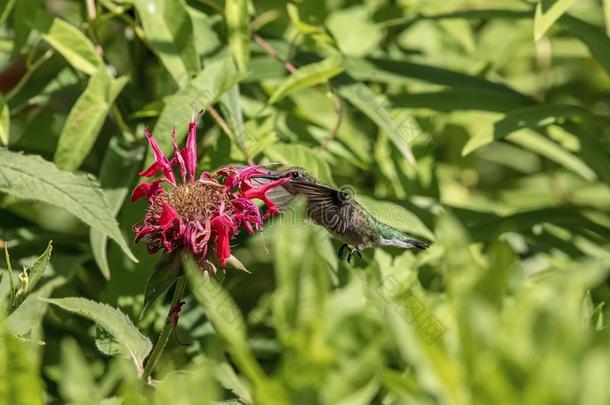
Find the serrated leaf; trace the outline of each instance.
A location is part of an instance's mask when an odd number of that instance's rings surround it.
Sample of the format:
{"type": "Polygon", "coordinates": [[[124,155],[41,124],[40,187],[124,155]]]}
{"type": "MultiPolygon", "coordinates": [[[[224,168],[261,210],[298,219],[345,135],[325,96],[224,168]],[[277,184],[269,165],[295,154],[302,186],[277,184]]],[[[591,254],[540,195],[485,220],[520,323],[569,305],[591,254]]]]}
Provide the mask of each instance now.
{"type": "Polygon", "coordinates": [[[361,83],[356,83],[352,81],[351,83],[344,83],[338,88],[339,95],[346,99],[353,105],[387,133],[393,143],[409,163],[414,164],[415,160],[411,149],[411,145],[422,132],[417,123],[411,116],[401,116],[391,113],[388,104],[382,100],[367,86],[361,83]]]}
{"type": "Polygon", "coordinates": [[[104,67],[102,67],[90,77],[87,87],[78,99],[68,115],[58,143],[54,158],[55,162],[60,169],[72,171],[80,167],[93,146],[110,108],[116,98],[128,81],[128,77],[122,77],[115,79],[111,78],[104,67]]]}
{"type": "Polygon", "coordinates": [[[63,309],[69,311],[86,318],[92,321],[105,330],[112,334],[115,339],[123,347],[123,352],[129,355],[140,368],[144,360],[152,348],[150,340],[141,333],[124,313],[117,309],[107,305],[78,297],[70,297],[68,298],[46,299],[46,301],[63,309]]]}
{"type": "Polygon", "coordinates": [[[159,0],[134,0],[133,3],[142,21],[142,25],[147,39],[160,58],[162,63],[180,87],[184,87],[192,75],[199,71],[200,67],[199,59],[193,41],[193,30],[191,18],[182,0],[169,1],[159,0]]]}
{"type": "Polygon", "coordinates": [[[35,405],[44,403],[43,396],[43,390],[36,361],[29,344],[18,338],[6,333],[0,329],[0,405],[35,405]]]}
{"type": "Polygon", "coordinates": [[[284,81],[273,93],[269,100],[269,105],[278,101],[296,91],[323,83],[343,72],[343,62],[341,56],[331,56],[319,62],[312,63],[299,68],[297,72],[287,77],[284,81]]]}
{"type": "Polygon", "coordinates": [[[248,64],[250,55],[249,45],[250,41],[250,28],[248,10],[248,4],[247,0],[227,0],[225,3],[225,17],[227,26],[229,46],[234,57],[240,72],[246,72],[248,68],[248,64]]]}
{"type": "Polygon", "coordinates": [[[44,12],[39,12],[36,19],[36,28],[40,33],[42,38],[47,42],[56,50],[75,68],[87,74],[92,75],[96,73],[100,67],[104,65],[93,44],[80,30],[62,19],[54,18],[44,12]]]}
{"type": "Polygon", "coordinates": [[[37,156],[12,152],[0,147],[0,191],[10,194],[22,199],[40,201],[63,208],[90,226],[106,234],[119,245],[132,261],[138,261],[130,250],[114,218],[103,193],[96,182],[87,177],[59,170],[55,165],[37,156]]]}
{"type": "Polygon", "coordinates": [[[10,137],[10,112],[9,107],[4,98],[0,93],[0,145],[8,145],[10,137]]]}
{"type": "MultiPolygon", "coordinates": [[[[100,183],[110,207],[115,217],[119,212],[124,201],[129,192],[129,187],[132,183],[141,165],[141,161],[143,154],[143,150],[140,146],[135,149],[128,150],[120,145],[118,138],[112,138],[102,161],[99,175],[100,183]]],[[[110,270],[106,252],[108,239],[106,235],[95,229],[90,229],[90,241],[94,258],[100,270],[106,279],[110,279],[110,270]]]]}
{"type": "Polygon", "coordinates": [[[558,123],[568,118],[589,115],[588,111],[582,107],[570,105],[557,105],[543,104],[524,108],[507,113],[504,117],[490,126],[485,126],[469,139],[462,151],[462,155],[464,156],[485,145],[504,138],[512,133],[524,128],[536,128],[558,123]]]}
{"type": "Polygon", "coordinates": [[[571,6],[575,4],[576,0],[538,0],[534,20],[534,37],[535,41],[539,41],[553,24],[564,14],[568,11],[571,6]]]}
{"type": "Polygon", "coordinates": [[[41,256],[40,255],[28,270],[29,281],[29,285],[28,290],[32,291],[40,280],[44,272],[48,266],[52,251],[52,241],[49,241],[47,247],[41,256]]]}
{"type": "Polygon", "coordinates": [[[312,149],[304,145],[298,144],[277,143],[268,147],[263,151],[266,157],[273,162],[280,162],[288,166],[297,166],[305,168],[311,174],[322,182],[331,186],[335,184],[331,174],[330,168],[328,164],[320,155],[315,153],[312,149]]]}

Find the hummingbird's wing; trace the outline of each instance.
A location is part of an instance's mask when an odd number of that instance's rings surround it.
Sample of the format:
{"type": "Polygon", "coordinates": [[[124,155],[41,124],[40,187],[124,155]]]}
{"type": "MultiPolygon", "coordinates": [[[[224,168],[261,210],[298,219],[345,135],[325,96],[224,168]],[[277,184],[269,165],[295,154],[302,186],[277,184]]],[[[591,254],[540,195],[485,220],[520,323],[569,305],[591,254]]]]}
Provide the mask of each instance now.
{"type": "MultiPolygon", "coordinates": [[[[306,198],[307,202],[307,214],[310,219],[319,224],[325,227],[330,231],[339,234],[343,234],[351,226],[354,219],[354,211],[357,207],[357,202],[342,190],[335,189],[321,183],[314,178],[306,174],[298,180],[293,180],[281,186],[269,191],[267,195],[281,211],[285,211],[296,197],[300,195],[306,198]]],[[[272,180],[269,179],[261,177],[262,178],[254,178],[251,180],[254,185],[262,185],[272,180]]],[[[282,170],[278,173],[282,174],[282,170]]]]}
{"type": "Polygon", "coordinates": [[[353,212],[355,207],[355,201],[346,193],[342,191],[319,183],[301,182],[289,182],[286,187],[293,196],[300,195],[306,197],[308,205],[307,210],[308,216],[315,222],[327,228],[328,230],[338,234],[344,234],[351,225],[354,218],[353,212]]]}

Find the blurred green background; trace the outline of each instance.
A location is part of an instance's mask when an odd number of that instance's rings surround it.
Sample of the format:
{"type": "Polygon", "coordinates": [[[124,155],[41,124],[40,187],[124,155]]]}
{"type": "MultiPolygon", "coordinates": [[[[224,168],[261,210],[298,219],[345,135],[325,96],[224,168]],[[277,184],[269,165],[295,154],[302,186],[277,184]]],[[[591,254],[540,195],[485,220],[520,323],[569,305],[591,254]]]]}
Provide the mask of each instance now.
{"type": "Polygon", "coordinates": [[[252,1],[230,0],[1,0],[0,17],[0,244],[8,245],[12,270],[0,259],[0,404],[288,403],[303,404],[606,404],[610,403],[610,341],[607,303],[610,298],[610,0],[369,0],[252,1]],[[192,277],[179,325],[155,373],[154,389],[139,380],[140,367],[165,322],[171,296],[163,297],[141,320],[144,286],[158,258],[133,242],[131,226],[142,218],[146,204],[128,201],[139,170],[151,161],[142,129],[147,125],[166,152],[171,151],[170,132],[175,125],[179,142],[183,141],[190,118],[204,109],[199,125],[199,172],[231,163],[274,162],[303,166],[328,184],[342,187],[383,220],[432,243],[431,249],[417,254],[391,249],[364,250],[363,259],[351,266],[335,257],[340,243],[297,216],[273,218],[262,233],[235,239],[234,253],[253,274],[231,269],[216,274],[212,291],[192,277]]]}

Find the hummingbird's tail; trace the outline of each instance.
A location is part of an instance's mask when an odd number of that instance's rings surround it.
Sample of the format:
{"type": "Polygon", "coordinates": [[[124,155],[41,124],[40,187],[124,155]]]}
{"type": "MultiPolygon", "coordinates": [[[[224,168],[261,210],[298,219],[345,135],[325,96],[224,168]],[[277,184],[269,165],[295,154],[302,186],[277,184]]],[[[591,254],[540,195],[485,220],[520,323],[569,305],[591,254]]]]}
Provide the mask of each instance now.
{"type": "Polygon", "coordinates": [[[408,234],[386,224],[381,230],[380,237],[378,241],[379,245],[383,246],[396,247],[406,249],[412,249],[414,248],[423,250],[429,248],[428,244],[415,238],[408,234]]]}
{"type": "Polygon", "coordinates": [[[422,241],[412,238],[408,240],[408,243],[412,245],[416,248],[421,249],[423,250],[428,248],[429,246],[428,244],[422,241]]]}

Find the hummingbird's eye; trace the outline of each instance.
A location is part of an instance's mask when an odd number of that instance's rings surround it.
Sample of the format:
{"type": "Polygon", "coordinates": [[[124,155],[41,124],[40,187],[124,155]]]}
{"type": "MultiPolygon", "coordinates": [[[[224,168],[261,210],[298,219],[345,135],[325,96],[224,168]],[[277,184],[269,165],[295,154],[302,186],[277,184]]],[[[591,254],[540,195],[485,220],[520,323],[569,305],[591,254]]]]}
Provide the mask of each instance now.
{"type": "Polygon", "coordinates": [[[301,175],[298,171],[292,171],[291,174],[291,178],[295,180],[299,179],[301,175]]]}

